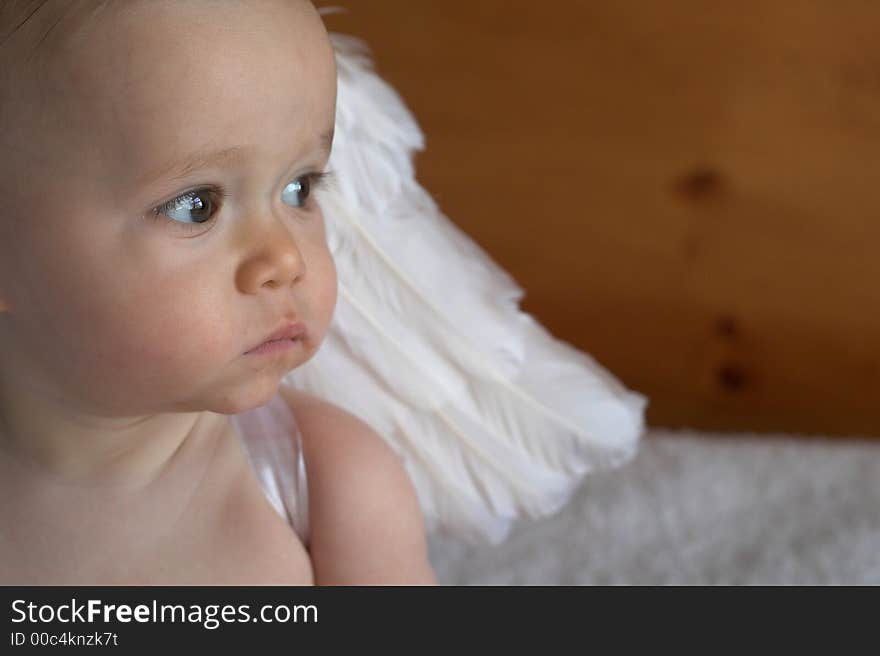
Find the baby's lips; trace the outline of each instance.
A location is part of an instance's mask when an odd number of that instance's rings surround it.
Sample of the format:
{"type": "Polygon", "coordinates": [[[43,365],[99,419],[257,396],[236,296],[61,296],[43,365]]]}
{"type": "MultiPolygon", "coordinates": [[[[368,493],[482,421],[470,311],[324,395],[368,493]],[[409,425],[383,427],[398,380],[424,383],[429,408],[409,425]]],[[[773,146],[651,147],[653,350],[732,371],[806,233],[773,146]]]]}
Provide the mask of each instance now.
{"type": "Polygon", "coordinates": [[[250,348],[247,352],[253,351],[267,342],[288,339],[295,339],[303,336],[306,329],[305,324],[301,322],[292,322],[288,320],[283,320],[281,324],[273,331],[268,334],[262,341],[250,348]]]}

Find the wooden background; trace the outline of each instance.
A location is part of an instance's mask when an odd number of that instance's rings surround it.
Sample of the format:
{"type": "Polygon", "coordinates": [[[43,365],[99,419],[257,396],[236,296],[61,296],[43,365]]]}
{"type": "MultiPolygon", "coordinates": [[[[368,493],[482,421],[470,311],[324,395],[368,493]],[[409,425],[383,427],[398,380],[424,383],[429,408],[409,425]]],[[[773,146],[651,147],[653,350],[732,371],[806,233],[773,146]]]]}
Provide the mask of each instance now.
{"type": "Polygon", "coordinates": [[[647,421],[654,426],[880,436],[880,225],[878,219],[880,180],[880,4],[864,1],[759,0],[731,3],[679,0],[656,3],[619,0],[537,2],[522,0],[350,0],[316,4],[344,6],[349,11],[324,18],[330,30],[361,36],[372,46],[378,70],[402,95],[427,135],[427,149],[417,160],[419,178],[447,214],[510,271],[527,292],[523,307],[559,338],[589,352],[629,386],[651,397],[647,421]]]}

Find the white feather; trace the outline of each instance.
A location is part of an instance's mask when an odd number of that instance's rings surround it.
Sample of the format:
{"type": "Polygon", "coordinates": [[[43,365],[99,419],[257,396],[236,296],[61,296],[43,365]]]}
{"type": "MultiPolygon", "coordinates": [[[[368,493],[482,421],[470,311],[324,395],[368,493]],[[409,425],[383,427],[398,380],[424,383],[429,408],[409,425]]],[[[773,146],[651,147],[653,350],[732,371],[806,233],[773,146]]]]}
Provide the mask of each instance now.
{"type": "Polygon", "coordinates": [[[628,390],[588,355],[554,338],[518,306],[524,293],[508,273],[444,215],[414,177],[413,153],[424,148],[424,135],[396,92],[373,71],[366,44],[353,37],[331,34],[337,55],[338,91],[335,144],[330,163],[337,184],[317,195],[326,219],[328,243],[338,270],[338,304],[324,343],[312,359],[286,376],[293,385],[338,404],[370,424],[400,454],[416,489],[430,530],[448,531],[468,540],[501,541],[516,518],[535,518],[558,512],[590,470],[618,466],[632,456],[644,428],[645,397],[628,390]]]}

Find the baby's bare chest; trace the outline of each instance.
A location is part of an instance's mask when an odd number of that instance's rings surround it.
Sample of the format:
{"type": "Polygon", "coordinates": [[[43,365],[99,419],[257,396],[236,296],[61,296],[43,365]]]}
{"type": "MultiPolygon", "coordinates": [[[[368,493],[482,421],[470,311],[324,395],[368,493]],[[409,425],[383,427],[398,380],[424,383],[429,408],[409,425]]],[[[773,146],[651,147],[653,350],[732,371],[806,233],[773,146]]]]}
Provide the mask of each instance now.
{"type": "Polygon", "coordinates": [[[235,501],[236,508],[225,510],[221,521],[200,526],[197,520],[191,530],[178,532],[177,537],[159,543],[153,553],[139,564],[135,577],[145,582],[174,585],[310,585],[314,583],[310,557],[306,549],[291,528],[265,503],[243,498],[235,501]]]}
{"type": "Polygon", "coordinates": [[[80,537],[71,539],[69,534],[44,532],[39,538],[18,545],[0,544],[0,584],[7,585],[311,585],[313,581],[311,563],[307,552],[298,543],[278,536],[274,530],[263,531],[255,530],[247,541],[217,532],[202,535],[197,531],[189,531],[184,540],[147,546],[143,543],[120,541],[96,541],[80,537]]]}
{"type": "Polygon", "coordinates": [[[33,508],[0,503],[0,584],[45,585],[305,585],[314,583],[310,556],[295,532],[270,506],[245,459],[230,450],[193,490],[190,496],[170,494],[128,506],[69,493],[56,504],[42,504],[33,508]]]}

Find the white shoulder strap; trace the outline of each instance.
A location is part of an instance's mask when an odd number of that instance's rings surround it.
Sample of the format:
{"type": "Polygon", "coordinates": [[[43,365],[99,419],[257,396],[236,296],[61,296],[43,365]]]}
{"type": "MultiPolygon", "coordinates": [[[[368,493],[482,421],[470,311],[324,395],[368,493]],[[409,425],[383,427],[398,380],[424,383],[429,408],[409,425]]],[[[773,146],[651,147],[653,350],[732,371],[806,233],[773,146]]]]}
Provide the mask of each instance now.
{"type": "Polygon", "coordinates": [[[281,395],[277,394],[270,402],[265,405],[231,417],[239,433],[242,445],[268,499],[278,514],[294,528],[304,544],[308,544],[308,490],[302,446],[301,433],[291,410],[281,395]]]}

